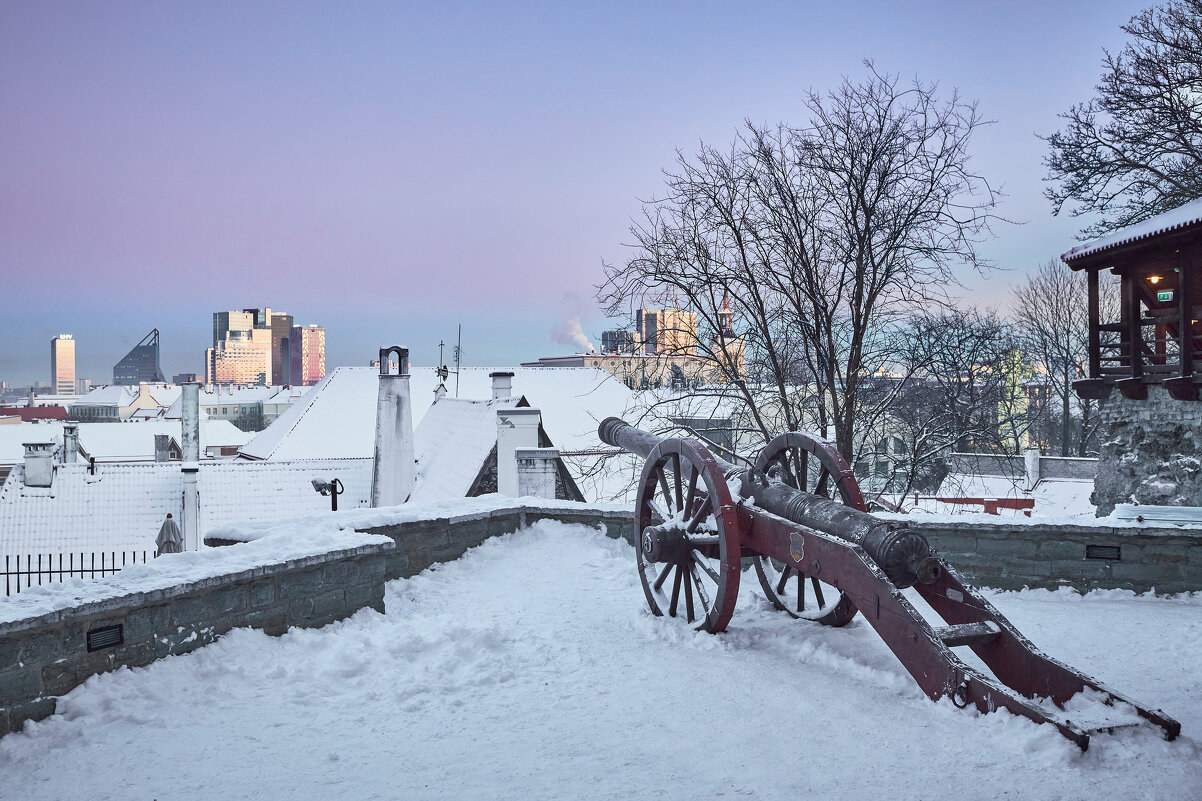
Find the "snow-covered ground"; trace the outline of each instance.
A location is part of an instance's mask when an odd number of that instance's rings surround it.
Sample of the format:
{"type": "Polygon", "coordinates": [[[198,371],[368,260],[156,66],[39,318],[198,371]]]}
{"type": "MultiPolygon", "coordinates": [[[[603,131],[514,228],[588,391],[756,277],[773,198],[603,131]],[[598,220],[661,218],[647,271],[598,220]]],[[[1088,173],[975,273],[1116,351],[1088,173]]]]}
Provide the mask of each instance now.
{"type": "Polygon", "coordinates": [[[368,610],[320,630],[294,630],[279,638],[239,629],[193,654],[93,678],[59,702],[60,714],[0,740],[4,799],[472,799],[613,798],[1039,799],[1202,798],[1202,755],[1195,738],[1202,729],[1202,596],[1166,600],[1111,590],[1080,597],[1064,592],[997,593],[992,601],[1044,650],[1182,721],[1183,736],[1170,744],[1150,730],[1096,737],[1085,755],[1051,729],[1002,713],[984,716],[928,701],[862,619],[841,630],[792,621],[755,597],[748,577],[729,633],[715,637],[646,613],[630,547],[587,528],[546,522],[485,544],[460,560],[389,585],[386,616],[368,610]]]}

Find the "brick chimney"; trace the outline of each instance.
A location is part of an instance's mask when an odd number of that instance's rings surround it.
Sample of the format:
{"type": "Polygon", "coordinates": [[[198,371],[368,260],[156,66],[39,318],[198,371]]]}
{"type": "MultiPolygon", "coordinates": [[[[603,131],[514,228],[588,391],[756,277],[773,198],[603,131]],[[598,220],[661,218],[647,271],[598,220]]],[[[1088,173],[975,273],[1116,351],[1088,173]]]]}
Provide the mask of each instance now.
{"type": "Polygon", "coordinates": [[[380,370],[378,390],[371,503],[371,507],[392,506],[406,502],[412,491],[416,475],[414,452],[410,379],[408,368],[408,350],[397,345],[380,350],[379,359],[380,370]],[[390,359],[393,354],[397,360],[397,373],[392,373],[390,359]]]}

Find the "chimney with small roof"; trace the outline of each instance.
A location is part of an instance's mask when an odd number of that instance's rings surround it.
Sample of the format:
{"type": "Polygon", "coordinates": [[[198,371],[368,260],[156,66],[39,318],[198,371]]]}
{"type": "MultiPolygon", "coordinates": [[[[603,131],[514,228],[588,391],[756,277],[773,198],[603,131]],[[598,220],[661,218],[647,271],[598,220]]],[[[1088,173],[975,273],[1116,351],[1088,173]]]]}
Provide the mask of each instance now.
{"type": "Polygon", "coordinates": [[[492,381],[492,396],[493,400],[509,398],[512,392],[512,381],[514,374],[513,372],[503,372],[499,371],[490,373],[490,377],[492,381]]]}
{"type": "Polygon", "coordinates": [[[398,505],[407,501],[413,489],[416,475],[414,452],[410,379],[408,368],[408,350],[397,345],[380,350],[373,474],[371,496],[371,507],[398,505]],[[392,374],[390,358],[395,355],[397,363],[397,373],[392,374]]]}

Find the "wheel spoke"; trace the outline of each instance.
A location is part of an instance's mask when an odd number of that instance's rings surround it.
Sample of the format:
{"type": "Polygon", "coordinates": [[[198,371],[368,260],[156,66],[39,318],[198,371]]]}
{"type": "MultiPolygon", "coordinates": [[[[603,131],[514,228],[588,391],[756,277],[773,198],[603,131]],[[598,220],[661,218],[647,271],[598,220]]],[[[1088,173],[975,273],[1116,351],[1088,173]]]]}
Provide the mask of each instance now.
{"type": "Polygon", "coordinates": [[[783,594],[789,575],[791,568],[789,565],[784,565],[783,569],[781,572],[780,577],[776,586],[776,590],[777,594],[783,594]]]}
{"type": "Polygon", "coordinates": [[[664,566],[653,585],[653,590],[659,591],[661,588],[668,574],[672,567],[671,563],[664,566]]]}
{"type": "Polygon", "coordinates": [[[819,583],[817,576],[810,576],[810,582],[814,587],[814,597],[818,599],[818,608],[820,609],[826,605],[826,601],[822,596],[822,584],[819,583]]]}
{"type": "Polygon", "coordinates": [[[799,571],[797,575],[797,592],[796,609],[799,613],[805,611],[805,576],[799,571]]]}
{"type": "Polygon", "coordinates": [[[692,555],[694,563],[698,566],[717,584],[721,583],[720,575],[709,566],[704,557],[694,551],[692,555]]]}
{"type": "Polygon", "coordinates": [[[697,499],[696,491],[699,474],[697,470],[690,464],[691,469],[689,479],[687,498],[686,502],[683,508],[686,510],[686,515],[692,515],[694,504],[697,499]]]}
{"type": "Polygon", "coordinates": [[[686,531],[690,534],[694,532],[703,520],[710,514],[711,500],[707,495],[702,505],[697,510],[686,526],[686,531]]]}
{"type": "Polygon", "coordinates": [[[675,617],[677,613],[679,596],[682,582],[682,570],[677,564],[675,573],[673,587],[670,600],[669,615],[675,617]]]}
{"type": "Polygon", "coordinates": [[[688,623],[692,623],[695,619],[693,597],[692,582],[688,577],[684,581],[686,615],[688,623]]]}
{"type": "MultiPolygon", "coordinates": [[[[655,470],[663,496],[664,502],[670,511],[674,511],[672,508],[672,497],[666,476],[664,471],[662,465],[658,465],[655,470]]],[[[670,519],[670,517],[664,519],[670,519]]]]}
{"type": "Polygon", "coordinates": [[[660,517],[660,522],[667,522],[671,517],[659,504],[653,500],[649,500],[648,503],[654,513],[660,517]]]}
{"type": "MultiPolygon", "coordinates": [[[[695,568],[691,564],[689,573],[696,588],[698,597],[707,618],[712,607],[709,597],[704,588],[695,568]]],[[[721,581],[717,583],[721,588],[721,581]]]]}
{"type": "Polygon", "coordinates": [[[673,461],[675,466],[674,473],[674,484],[676,509],[679,511],[684,509],[682,487],[681,462],[681,458],[680,454],[673,454],[673,461]]]}

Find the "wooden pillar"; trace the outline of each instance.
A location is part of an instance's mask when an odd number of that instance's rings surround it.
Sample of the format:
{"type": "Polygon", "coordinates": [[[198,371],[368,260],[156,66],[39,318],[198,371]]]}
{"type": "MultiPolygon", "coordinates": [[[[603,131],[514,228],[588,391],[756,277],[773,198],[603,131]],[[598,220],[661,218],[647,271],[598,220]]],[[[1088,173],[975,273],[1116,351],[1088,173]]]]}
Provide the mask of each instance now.
{"type": "Polygon", "coordinates": [[[1192,284],[1192,273],[1198,259],[1192,255],[1187,259],[1184,255],[1179,259],[1178,292],[1180,367],[1180,377],[1192,380],[1194,348],[1192,284]]]}
{"type": "Polygon", "coordinates": [[[1129,267],[1122,276],[1123,315],[1126,326],[1126,337],[1128,348],[1130,377],[1136,379],[1142,378],[1143,372],[1142,336],[1140,322],[1140,305],[1135,270],[1129,267]]]}
{"type": "Polygon", "coordinates": [[[1088,287],[1088,310],[1089,338],[1088,342],[1089,354],[1089,377],[1093,379],[1101,378],[1099,314],[1099,277],[1100,269],[1091,269],[1087,271],[1088,287]]]}

